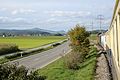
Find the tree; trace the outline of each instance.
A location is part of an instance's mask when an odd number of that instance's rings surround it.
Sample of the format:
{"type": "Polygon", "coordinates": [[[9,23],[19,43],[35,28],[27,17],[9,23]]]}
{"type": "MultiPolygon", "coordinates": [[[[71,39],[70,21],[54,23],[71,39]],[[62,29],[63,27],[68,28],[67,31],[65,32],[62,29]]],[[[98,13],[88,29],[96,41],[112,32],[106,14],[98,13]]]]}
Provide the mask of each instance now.
{"type": "Polygon", "coordinates": [[[56,33],[56,34],[53,35],[55,36],[62,36],[64,35],[60,33],[56,33]]]}
{"type": "Polygon", "coordinates": [[[79,26],[81,25],[76,25],[76,27],[70,30],[68,33],[71,43],[71,46],[73,51],[70,53],[72,54],[68,54],[67,59],[65,62],[65,65],[70,69],[75,69],[75,70],[79,68],[79,66],[78,68],[79,63],[83,62],[85,57],[89,51],[89,45],[90,43],[88,37],[89,37],[89,33],[84,29],[86,28],[79,26]]]}
{"type": "Polygon", "coordinates": [[[87,52],[85,53],[89,52],[82,49],[86,48],[89,48],[89,45],[90,43],[88,38],[90,34],[84,29],[86,28],[79,26],[81,25],[76,25],[76,27],[75,28],[70,30],[68,33],[69,37],[70,37],[71,45],[73,49],[74,50],[80,52],[87,52]]]}
{"type": "Polygon", "coordinates": [[[18,67],[15,65],[2,64],[1,66],[0,64],[0,80],[43,80],[46,78],[42,76],[39,76],[37,72],[32,72],[34,73],[31,72],[28,76],[28,69],[27,69],[23,66],[18,67]]]}

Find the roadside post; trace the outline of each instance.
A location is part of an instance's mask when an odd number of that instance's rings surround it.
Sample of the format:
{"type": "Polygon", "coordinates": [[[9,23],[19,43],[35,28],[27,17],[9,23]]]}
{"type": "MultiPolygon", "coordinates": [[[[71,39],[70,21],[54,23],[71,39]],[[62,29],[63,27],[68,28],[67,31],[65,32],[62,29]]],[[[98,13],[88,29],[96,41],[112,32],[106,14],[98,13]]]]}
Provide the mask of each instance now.
{"type": "Polygon", "coordinates": [[[23,54],[22,56],[23,52],[20,52],[22,58],[23,56],[23,54]]]}

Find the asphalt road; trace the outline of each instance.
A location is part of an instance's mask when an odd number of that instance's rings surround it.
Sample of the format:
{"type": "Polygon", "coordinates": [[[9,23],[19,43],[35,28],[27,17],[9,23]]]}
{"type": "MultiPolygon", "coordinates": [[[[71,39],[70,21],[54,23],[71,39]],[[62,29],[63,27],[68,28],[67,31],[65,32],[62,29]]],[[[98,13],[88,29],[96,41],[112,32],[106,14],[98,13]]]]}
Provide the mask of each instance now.
{"type": "Polygon", "coordinates": [[[61,57],[61,55],[63,55],[67,53],[69,50],[70,52],[69,42],[70,41],[63,43],[63,44],[56,47],[47,51],[46,51],[33,55],[19,59],[15,60],[9,63],[11,63],[18,62],[20,66],[21,65],[22,65],[28,68],[30,70],[28,71],[33,71],[37,69],[41,68],[52,62],[61,57]]]}

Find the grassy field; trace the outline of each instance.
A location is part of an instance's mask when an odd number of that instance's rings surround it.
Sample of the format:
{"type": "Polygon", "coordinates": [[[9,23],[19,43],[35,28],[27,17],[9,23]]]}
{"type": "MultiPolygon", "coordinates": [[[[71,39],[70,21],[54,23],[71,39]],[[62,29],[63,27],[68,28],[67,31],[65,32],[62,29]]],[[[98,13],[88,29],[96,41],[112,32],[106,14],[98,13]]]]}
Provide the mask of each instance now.
{"type": "Polygon", "coordinates": [[[97,34],[91,34],[89,38],[90,40],[91,41],[97,44],[97,34]]]}
{"type": "Polygon", "coordinates": [[[91,39],[89,40],[97,40],[97,34],[91,34],[89,38],[91,39]]]}
{"type": "Polygon", "coordinates": [[[0,37],[0,44],[13,44],[18,45],[20,49],[32,48],[41,46],[47,44],[59,41],[63,40],[67,37],[59,36],[44,36],[42,37],[5,37],[7,38],[0,37]]]}
{"type": "Polygon", "coordinates": [[[94,47],[93,50],[92,48],[89,55],[88,55],[86,60],[81,64],[80,65],[80,69],[78,70],[71,70],[64,67],[64,59],[62,58],[50,64],[42,69],[39,69],[38,72],[40,75],[45,76],[48,78],[45,80],[94,80],[94,74],[96,62],[96,55],[97,51],[94,47]]]}

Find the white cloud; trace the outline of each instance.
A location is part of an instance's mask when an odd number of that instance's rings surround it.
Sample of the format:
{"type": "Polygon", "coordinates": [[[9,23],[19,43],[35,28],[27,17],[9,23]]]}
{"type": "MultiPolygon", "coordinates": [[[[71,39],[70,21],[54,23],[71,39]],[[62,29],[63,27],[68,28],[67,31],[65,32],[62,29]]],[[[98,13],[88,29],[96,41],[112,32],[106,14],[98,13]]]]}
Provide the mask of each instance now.
{"type": "Polygon", "coordinates": [[[29,9],[20,9],[19,11],[22,13],[33,13],[37,11],[30,9],[29,9]]]}
{"type": "Polygon", "coordinates": [[[16,9],[6,8],[0,8],[0,12],[3,13],[1,12],[9,13],[13,15],[20,14],[24,14],[35,13],[36,11],[32,9],[28,9],[20,8],[16,9]]]}
{"type": "Polygon", "coordinates": [[[1,8],[0,11],[6,11],[8,9],[6,8],[1,8]]]}
{"type": "Polygon", "coordinates": [[[0,21],[5,22],[9,19],[8,17],[0,16],[0,21]]]}
{"type": "Polygon", "coordinates": [[[0,16],[0,19],[8,19],[8,17],[6,17],[0,16]]]}
{"type": "Polygon", "coordinates": [[[55,18],[51,18],[45,21],[48,22],[52,22],[57,20],[55,18]]]}
{"type": "Polygon", "coordinates": [[[18,9],[11,11],[12,16],[13,15],[20,14],[25,14],[37,12],[35,10],[29,9],[18,9]]]}
{"type": "Polygon", "coordinates": [[[25,21],[27,20],[24,18],[15,18],[10,21],[14,22],[25,21]]]}
{"type": "Polygon", "coordinates": [[[17,23],[22,22],[29,23],[27,19],[26,18],[18,17],[15,18],[7,17],[0,16],[0,23],[17,23]]]}
{"type": "Polygon", "coordinates": [[[53,24],[60,24],[72,22],[79,22],[77,20],[69,19],[61,19],[55,18],[51,18],[47,20],[42,23],[53,24]]]}
{"type": "Polygon", "coordinates": [[[104,24],[110,24],[111,20],[111,18],[109,19],[104,20],[104,24]]]}
{"type": "Polygon", "coordinates": [[[44,13],[50,14],[52,17],[81,17],[88,16],[92,13],[89,12],[79,11],[45,11],[44,13]]]}
{"type": "Polygon", "coordinates": [[[18,10],[15,10],[11,12],[12,15],[16,15],[18,12],[18,10]]]}

